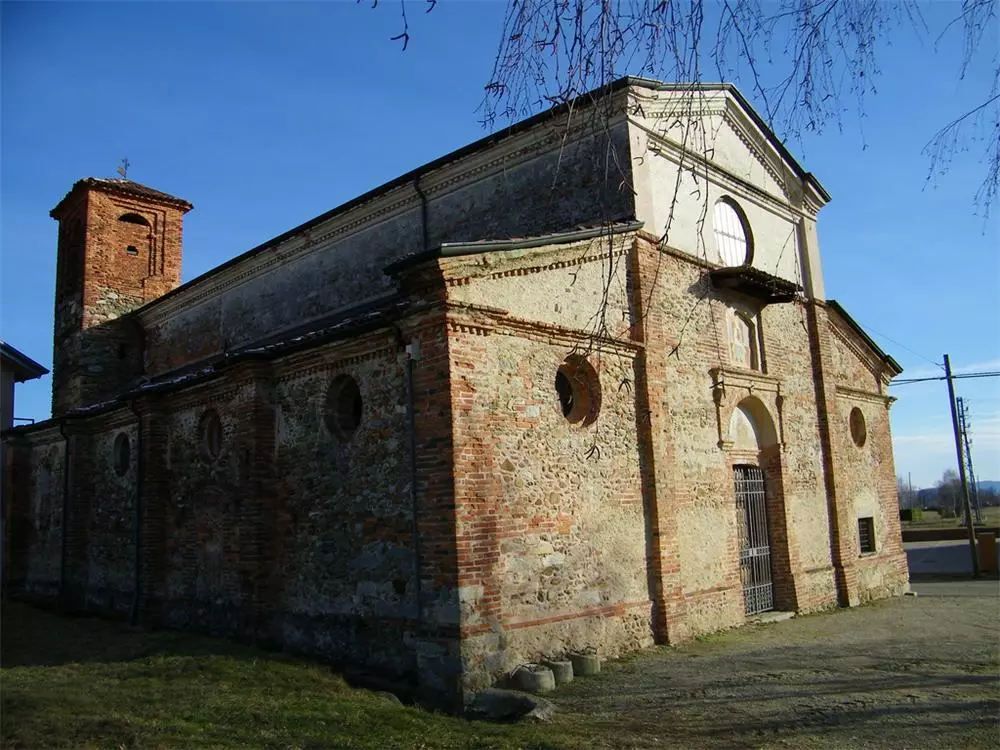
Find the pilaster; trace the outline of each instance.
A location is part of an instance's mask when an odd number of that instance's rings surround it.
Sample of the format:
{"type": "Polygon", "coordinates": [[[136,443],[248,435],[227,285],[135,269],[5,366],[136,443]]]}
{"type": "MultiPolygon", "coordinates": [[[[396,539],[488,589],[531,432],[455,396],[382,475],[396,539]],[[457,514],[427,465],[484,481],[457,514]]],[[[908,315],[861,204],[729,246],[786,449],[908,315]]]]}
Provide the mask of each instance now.
{"type": "Polygon", "coordinates": [[[657,290],[659,266],[658,249],[651,239],[637,237],[633,246],[629,285],[632,299],[632,337],[646,345],[635,357],[636,428],[642,464],[641,477],[647,529],[647,566],[650,594],[653,605],[653,633],[658,642],[673,643],[687,638],[686,606],[681,583],[674,471],[674,447],[666,421],[667,411],[663,406],[663,391],[667,386],[667,356],[671,348],[661,306],[657,302],[657,290]]]}
{"type": "Polygon", "coordinates": [[[246,620],[242,627],[250,634],[267,639],[269,627],[280,603],[284,575],[280,567],[281,549],[285,536],[279,498],[276,488],[276,413],[274,395],[274,381],[271,365],[264,361],[249,361],[240,365],[230,373],[230,380],[249,382],[249,402],[240,414],[237,430],[243,447],[241,482],[242,502],[238,505],[240,518],[232,520],[240,527],[239,575],[240,581],[240,598],[244,605],[246,620]]]}
{"type": "Polygon", "coordinates": [[[832,375],[834,371],[830,326],[825,305],[807,299],[805,306],[811,355],[825,486],[826,490],[831,554],[840,606],[856,606],[860,601],[852,529],[853,520],[850,509],[840,496],[836,468],[839,462],[831,430],[831,422],[837,415],[836,390],[832,375]]]}
{"type": "Polygon", "coordinates": [[[164,403],[155,395],[140,397],[132,406],[139,419],[138,432],[138,480],[139,485],[137,509],[138,519],[138,533],[136,538],[137,574],[137,611],[132,615],[145,624],[156,625],[160,622],[166,559],[166,513],[170,499],[169,424],[164,403]]]}

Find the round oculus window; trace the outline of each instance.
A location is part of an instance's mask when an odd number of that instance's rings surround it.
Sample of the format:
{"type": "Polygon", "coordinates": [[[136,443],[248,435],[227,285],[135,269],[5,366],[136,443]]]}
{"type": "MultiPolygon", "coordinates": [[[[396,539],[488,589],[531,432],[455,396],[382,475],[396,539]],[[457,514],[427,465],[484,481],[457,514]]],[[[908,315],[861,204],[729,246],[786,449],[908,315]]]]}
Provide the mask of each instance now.
{"type": "Polygon", "coordinates": [[[860,408],[855,407],[851,409],[849,417],[849,427],[852,440],[859,448],[865,445],[867,436],[866,429],[866,422],[863,413],[860,408]]]}
{"type": "Polygon", "coordinates": [[[357,381],[349,375],[338,375],[331,383],[327,392],[324,418],[328,431],[339,439],[345,441],[351,437],[361,424],[363,412],[363,401],[357,381]]]}
{"type": "Polygon", "coordinates": [[[118,476],[124,476],[129,469],[131,457],[130,455],[131,449],[130,441],[128,435],[124,433],[119,433],[114,440],[113,453],[113,464],[115,472],[118,476]]]}
{"type": "Polygon", "coordinates": [[[571,356],[564,361],[557,371],[554,384],[562,415],[571,423],[586,426],[596,421],[601,405],[601,389],[598,374],[591,364],[582,356],[571,356]]]}
{"type": "Polygon", "coordinates": [[[214,461],[221,456],[223,440],[223,430],[221,420],[216,410],[209,409],[203,415],[199,424],[199,434],[202,454],[206,459],[214,461]]]}

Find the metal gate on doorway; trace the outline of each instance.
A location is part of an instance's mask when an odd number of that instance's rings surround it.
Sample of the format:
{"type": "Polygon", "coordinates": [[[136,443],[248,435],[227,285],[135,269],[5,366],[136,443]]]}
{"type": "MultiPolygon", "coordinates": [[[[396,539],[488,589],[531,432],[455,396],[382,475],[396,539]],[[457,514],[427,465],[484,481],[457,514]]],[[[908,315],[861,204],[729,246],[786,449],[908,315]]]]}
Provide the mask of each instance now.
{"type": "Polygon", "coordinates": [[[745,611],[748,616],[774,609],[774,602],[770,544],[766,508],[766,497],[764,476],[760,467],[748,465],[736,465],[734,470],[736,502],[739,516],[740,569],[745,605],[745,611]]]}

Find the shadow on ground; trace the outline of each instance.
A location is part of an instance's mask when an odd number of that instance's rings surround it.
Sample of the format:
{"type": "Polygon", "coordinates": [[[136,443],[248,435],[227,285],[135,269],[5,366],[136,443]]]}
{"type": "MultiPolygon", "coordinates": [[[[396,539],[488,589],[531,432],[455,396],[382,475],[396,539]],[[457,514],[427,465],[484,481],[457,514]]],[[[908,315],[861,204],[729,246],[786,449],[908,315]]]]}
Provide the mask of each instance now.
{"type": "Polygon", "coordinates": [[[7,668],[22,666],[54,666],[71,663],[110,663],[131,661],[156,656],[198,656],[223,655],[235,658],[254,658],[260,651],[225,639],[197,636],[172,630],[152,631],[130,626],[123,622],[83,616],[58,616],[53,612],[16,602],[5,601],[2,613],[2,629],[0,633],[0,667],[7,668]]]}
{"type": "Polygon", "coordinates": [[[578,679],[549,695],[558,710],[553,723],[529,729],[462,722],[408,708],[385,708],[331,680],[330,672],[284,665],[286,656],[266,654],[231,642],[167,631],[154,633],[91,618],[58,618],[20,604],[4,608],[2,666],[45,665],[7,671],[4,689],[5,733],[27,748],[53,732],[52,710],[73,707],[58,724],[76,727],[59,740],[124,738],[123,747],[182,746],[211,734],[221,747],[408,747],[821,748],[997,748],[1000,744],[1000,658],[1000,599],[995,581],[939,581],[913,585],[930,593],[728,632],[606,663],[600,676],[578,679]],[[120,726],[104,733],[98,722],[117,716],[120,726]],[[103,680],[100,695],[92,695],[93,674],[103,680]],[[76,685],[78,692],[59,694],[60,684],[76,685]],[[160,692],[155,700],[140,690],[160,692]]]}

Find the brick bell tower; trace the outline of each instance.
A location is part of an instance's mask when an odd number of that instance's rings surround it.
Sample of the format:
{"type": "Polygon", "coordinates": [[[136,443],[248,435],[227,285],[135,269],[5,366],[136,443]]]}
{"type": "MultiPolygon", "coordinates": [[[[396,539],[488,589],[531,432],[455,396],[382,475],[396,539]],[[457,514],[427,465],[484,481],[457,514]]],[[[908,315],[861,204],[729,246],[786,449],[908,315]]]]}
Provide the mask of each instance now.
{"type": "Polygon", "coordinates": [[[183,215],[193,207],[189,202],[123,178],[86,178],[78,181],[50,213],[59,223],[55,303],[52,416],[114,397],[142,373],[142,332],[137,322],[122,316],[180,285],[183,215]]]}

